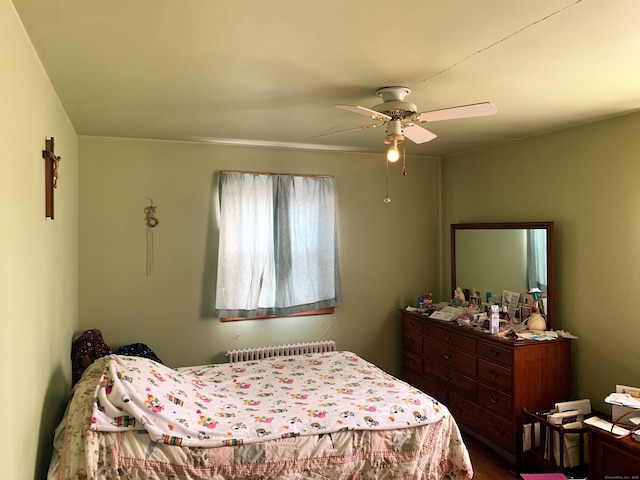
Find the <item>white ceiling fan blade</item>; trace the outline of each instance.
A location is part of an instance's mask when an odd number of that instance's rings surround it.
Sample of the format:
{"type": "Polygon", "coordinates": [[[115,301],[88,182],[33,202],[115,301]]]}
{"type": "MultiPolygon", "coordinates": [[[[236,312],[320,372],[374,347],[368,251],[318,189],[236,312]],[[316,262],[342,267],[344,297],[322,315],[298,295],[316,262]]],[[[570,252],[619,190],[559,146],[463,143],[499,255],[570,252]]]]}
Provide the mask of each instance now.
{"type": "Polygon", "coordinates": [[[424,122],[429,122],[453,119],[474,117],[479,116],[493,115],[497,112],[497,108],[493,103],[487,102],[454,107],[453,107],[420,113],[417,117],[417,121],[424,122]]]}
{"type": "Polygon", "coordinates": [[[314,139],[320,138],[341,134],[356,131],[368,129],[375,128],[385,125],[386,121],[382,123],[378,124],[372,124],[354,128],[323,134],[311,137],[309,138],[314,139]]]}
{"type": "Polygon", "coordinates": [[[403,127],[403,132],[404,136],[412,141],[417,144],[425,143],[434,139],[438,136],[430,131],[420,126],[416,125],[407,125],[403,127]]]}
{"type": "Polygon", "coordinates": [[[363,115],[364,115],[376,120],[382,120],[387,121],[392,119],[392,117],[361,106],[354,105],[336,104],[335,106],[342,109],[363,115]]]}

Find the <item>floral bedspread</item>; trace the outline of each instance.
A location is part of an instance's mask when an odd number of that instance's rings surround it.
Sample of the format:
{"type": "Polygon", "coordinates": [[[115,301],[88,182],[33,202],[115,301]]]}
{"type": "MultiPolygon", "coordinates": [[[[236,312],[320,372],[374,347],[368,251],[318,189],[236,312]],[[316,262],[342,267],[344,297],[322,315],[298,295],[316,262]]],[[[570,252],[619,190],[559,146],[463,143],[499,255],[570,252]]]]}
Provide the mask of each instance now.
{"type": "Polygon", "coordinates": [[[350,352],[328,352],[319,354],[278,357],[257,361],[208,365],[179,371],[146,358],[112,355],[107,358],[102,377],[96,391],[92,428],[98,431],[146,430],[154,441],[174,445],[206,447],[249,444],[282,438],[350,430],[385,430],[411,427],[439,421],[443,415],[440,405],[430,397],[395,378],[350,352]]]}
{"type": "MultiPolygon", "coordinates": [[[[91,480],[108,479],[147,480],[182,479],[186,480],[339,479],[469,480],[474,475],[470,459],[455,422],[446,408],[425,396],[437,412],[438,420],[405,428],[399,422],[393,429],[371,430],[318,430],[313,433],[281,437],[275,440],[242,444],[230,442],[217,447],[188,447],[156,442],[147,431],[121,426],[108,433],[95,430],[96,385],[104,385],[110,357],[103,357],[90,366],[74,389],[74,393],[56,433],[53,456],[48,475],[48,480],[91,480]]],[[[245,363],[178,369],[173,372],[192,376],[196,372],[204,372],[198,377],[218,376],[215,371],[242,368],[245,363]]],[[[384,373],[387,383],[396,385],[398,398],[415,398],[407,393],[415,389],[384,373]]],[[[352,408],[354,415],[377,417],[383,413],[352,408]]],[[[377,368],[359,359],[354,362],[366,371],[377,368]]],[[[317,386],[326,395],[332,395],[331,385],[317,386]]],[[[307,410],[329,412],[331,408],[318,405],[307,410]]],[[[344,353],[329,357],[337,358],[355,358],[353,354],[344,353]]],[[[260,362],[263,366],[282,364],[278,361],[260,362]]],[[[220,421],[214,430],[225,431],[220,421]]],[[[254,429],[265,427],[255,420],[254,429]]],[[[397,401],[398,406],[416,405],[397,401]]],[[[294,422],[301,433],[303,429],[299,422],[294,422]]],[[[383,404],[379,402],[370,402],[362,405],[383,404]]],[[[162,402],[165,408],[171,408],[169,403],[162,402]]],[[[406,408],[410,412],[423,410],[406,408]]]]}

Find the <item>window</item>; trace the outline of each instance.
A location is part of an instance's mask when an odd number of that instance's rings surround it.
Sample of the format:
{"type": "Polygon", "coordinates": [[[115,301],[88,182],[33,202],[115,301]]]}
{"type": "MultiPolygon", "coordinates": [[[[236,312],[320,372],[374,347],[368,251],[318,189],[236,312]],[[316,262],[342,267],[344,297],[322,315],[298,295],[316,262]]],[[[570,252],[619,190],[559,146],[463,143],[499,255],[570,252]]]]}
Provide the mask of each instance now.
{"type": "Polygon", "coordinates": [[[215,307],[216,315],[221,318],[237,317],[248,318],[271,316],[285,316],[334,307],[342,297],[338,260],[335,182],[333,177],[301,176],[232,172],[221,172],[219,185],[220,205],[220,226],[217,286],[215,307]]]}

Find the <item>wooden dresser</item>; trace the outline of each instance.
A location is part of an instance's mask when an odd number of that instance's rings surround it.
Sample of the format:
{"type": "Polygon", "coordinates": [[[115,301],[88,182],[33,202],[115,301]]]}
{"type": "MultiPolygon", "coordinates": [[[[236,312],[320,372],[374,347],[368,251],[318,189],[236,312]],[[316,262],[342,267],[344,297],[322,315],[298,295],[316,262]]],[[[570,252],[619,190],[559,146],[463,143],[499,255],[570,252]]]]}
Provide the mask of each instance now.
{"type": "Polygon", "coordinates": [[[589,437],[589,478],[594,480],[611,479],[619,479],[630,480],[640,478],[640,443],[632,439],[628,436],[624,438],[617,438],[612,434],[601,429],[585,424],[589,437]]]}
{"type": "Polygon", "coordinates": [[[455,323],[430,319],[423,315],[402,310],[402,371],[403,379],[447,405],[462,430],[488,445],[518,469],[522,442],[522,407],[532,410],[550,409],[557,401],[571,400],[571,341],[567,339],[544,341],[516,341],[502,338],[474,329],[459,326],[455,323]]]}

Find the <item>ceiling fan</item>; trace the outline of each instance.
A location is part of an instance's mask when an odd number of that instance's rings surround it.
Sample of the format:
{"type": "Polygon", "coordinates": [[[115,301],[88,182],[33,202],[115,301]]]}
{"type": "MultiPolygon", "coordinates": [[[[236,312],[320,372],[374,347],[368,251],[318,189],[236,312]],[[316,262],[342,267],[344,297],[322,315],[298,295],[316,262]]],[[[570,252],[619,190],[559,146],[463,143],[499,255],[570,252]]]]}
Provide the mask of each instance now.
{"type": "Polygon", "coordinates": [[[417,144],[425,143],[434,139],[437,135],[417,124],[452,119],[492,115],[497,112],[496,106],[489,102],[458,106],[419,113],[415,104],[403,101],[411,91],[408,87],[398,86],[388,86],[376,90],[375,94],[382,98],[383,102],[370,108],[355,105],[335,104],[336,107],[359,114],[367,116],[382,123],[372,124],[338,132],[334,132],[318,136],[321,137],[360,130],[380,127],[386,125],[386,131],[385,144],[392,144],[389,151],[393,149],[397,154],[397,144],[403,142],[405,137],[417,144]]]}

